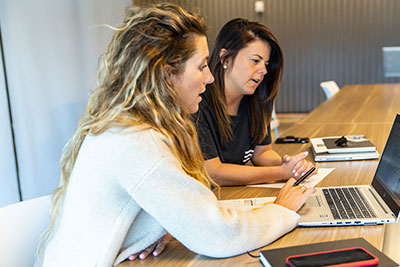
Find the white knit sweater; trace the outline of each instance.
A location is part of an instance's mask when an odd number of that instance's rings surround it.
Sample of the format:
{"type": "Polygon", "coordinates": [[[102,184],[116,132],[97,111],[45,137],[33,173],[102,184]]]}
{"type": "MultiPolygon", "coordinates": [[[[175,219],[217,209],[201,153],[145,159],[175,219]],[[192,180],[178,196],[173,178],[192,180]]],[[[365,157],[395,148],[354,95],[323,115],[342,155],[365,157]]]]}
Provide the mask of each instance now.
{"type": "Polygon", "coordinates": [[[111,266],[120,263],[130,255],[146,248],[168,232],[189,249],[196,253],[212,257],[230,257],[266,245],[294,228],[299,218],[298,214],[281,206],[273,204],[254,211],[240,212],[218,207],[215,195],[206,187],[186,174],[163,141],[163,136],[152,130],[139,131],[133,127],[124,130],[112,129],[98,136],[87,136],[82,145],[70,178],[60,222],[55,234],[46,248],[44,256],[43,266],[111,266]]]}

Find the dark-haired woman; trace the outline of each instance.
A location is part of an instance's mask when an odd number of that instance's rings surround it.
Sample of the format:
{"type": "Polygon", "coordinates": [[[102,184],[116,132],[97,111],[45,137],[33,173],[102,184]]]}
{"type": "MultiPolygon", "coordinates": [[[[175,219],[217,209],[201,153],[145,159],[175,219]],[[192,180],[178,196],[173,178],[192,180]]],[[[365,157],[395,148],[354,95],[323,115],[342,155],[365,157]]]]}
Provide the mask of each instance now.
{"type": "Polygon", "coordinates": [[[298,178],[313,166],[305,158],[309,153],[305,152],[292,156],[286,155],[282,157],[273,150],[271,145],[270,124],[274,100],[277,94],[283,70],[283,58],[282,51],[276,38],[266,26],[254,21],[239,18],[230,21],[224,25],[217,37],[208,62],[211,71],[215,78],[215,82],[208,85],[198,112],[195,116],[195,121],[202,151],[207,171],[213,180],[222,185],[229,185],[252,184],[286,180],[291,177],[298,178]],[[247,161],[252,161],[253,166],[246,165],[247,161]]]}

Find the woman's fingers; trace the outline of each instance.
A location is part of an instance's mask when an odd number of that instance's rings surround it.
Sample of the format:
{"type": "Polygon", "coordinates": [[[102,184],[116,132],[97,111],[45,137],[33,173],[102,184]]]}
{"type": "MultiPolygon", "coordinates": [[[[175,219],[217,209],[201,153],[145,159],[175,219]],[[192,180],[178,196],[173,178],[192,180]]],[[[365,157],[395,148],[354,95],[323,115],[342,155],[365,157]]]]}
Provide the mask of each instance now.
{"type": "MultiPolygon", "coordinates": [[[[307,171],[313,167],[313,166],[312,162],[305,160],[302,161],[297,163],[295,167],[293,168],[294,172],[292,173],[295,173],[294,176],[297,179],[304,175],[307,171]],[[295,175],[296,174],[298,175],[295,175]]],[[[313,175],[317,173],[318,172],[317,168],[312,174],[313,175]]]]}
{"type": "Polygon", "coordinates": [[[299,170],[300,175],[302,176],[309,170],[313,167],[313,164],[309,161],[305,161],[305,164],[303,165],[303,169],[299,170]]]}
{"type": "Polygon", "coordinates": [[[127,258],[131,261],[135,260],[137,258],[141,259],[145,259],[155,248],[157,244],[157,241],[150,246],[144,250],[138,253],[133,254],[127,258]]]}
{"type": "Polygon", "coordinates": [[[154,251],[153,252],[153,256],[158,256],[165,248],[168,243],[169,239],[168,241],[167,238],[164,238],[160,240],[157,245],[154,251]]]}
{"type": "Polygon", "coordinates": [[[306,157],[307,157],[308,153],[309,152],[302,152],[290,157],[290,162],[287,162],[291,167],[292,174],[296,176],[295,173],[299,174],[297,171],[304,162],[306,157]]]}
{"type": "Polygon", "coordinates": [[[138,253],[133,254],[127,258],[131,261],[135,260],[136,258],[143,259],[147,258],[151,253],[153,256],[157,256],[161,254],[162,252],[166,247],[166,246],[172,238],[173,237],[169,234],[167,234],[165,235],[157,241],[144,250],[138,253]]]}
{"type": "Polygon", "coordinates": [[[293,210],[297,212],[305,202],[310,195],[315,192],[315,188],[309,188],[305,186],[300,185],[296,186],[293,186],[295,179],[291,178],[288,181],[281,190],[273,203],[281,205],[289,209],[293,210]]]}
{"type": "Polygon", "coordinates": [[[295,178],[300,178],[305,171],[308,165],[306,160],[300,160],[302,161],[298,161],[292,171],[295,178]]]}
{"type": "Polygon", "coordinates": [[[143,259],[147,258],[148,255],[154,250],[157,245],[157,242],[154,243],[139,254],[139,259],[143,259]]]}
{"type": "Polygon", "coordinates": [[[136,259],[140,253],[136,253],[128,257],[129,260],[132,261],[136,259]]]}

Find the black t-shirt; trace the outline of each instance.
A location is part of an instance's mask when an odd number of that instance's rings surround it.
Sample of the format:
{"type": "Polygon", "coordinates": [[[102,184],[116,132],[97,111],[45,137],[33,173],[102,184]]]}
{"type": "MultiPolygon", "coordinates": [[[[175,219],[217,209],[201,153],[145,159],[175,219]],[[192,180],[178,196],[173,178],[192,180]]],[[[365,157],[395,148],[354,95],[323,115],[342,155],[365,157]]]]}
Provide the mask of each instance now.
{"type": "Polygon", "coordinates": [[[238,116],[230,116],[231,122],[231,126],[233,133],[233,139],[229,141],[221,142],[217,119],[213,110],[208,89],[202,96],[203,99],[199,106],[199,111],[194,116],[194,120],[198,133],[200,146],[205,160],[219,157],[222,163],[228,163],[243,165],[252,158],[256,145],[267,145],[271,143],[270,131],[270,127],[268,124],[268,134],[261,143],[257,144],[257,141],[253,140],[250,133],[249,113],[246,107],[244,97],[239,105],[238,116]]]}

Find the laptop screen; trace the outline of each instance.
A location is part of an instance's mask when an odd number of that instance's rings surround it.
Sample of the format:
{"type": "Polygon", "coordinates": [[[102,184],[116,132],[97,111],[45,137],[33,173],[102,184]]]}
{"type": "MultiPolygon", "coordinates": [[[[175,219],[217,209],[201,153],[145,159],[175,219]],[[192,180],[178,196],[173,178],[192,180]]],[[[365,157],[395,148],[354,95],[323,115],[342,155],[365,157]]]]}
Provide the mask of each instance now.
{"type": "Polygon", "coordinates": [[[372,184],[375,189],[381,196],[385,201],[396,216],[398,216],[400,209],[400,116],[399,113],[396,117],[390,133],[385,147],[373,180],[372,184]]]}

